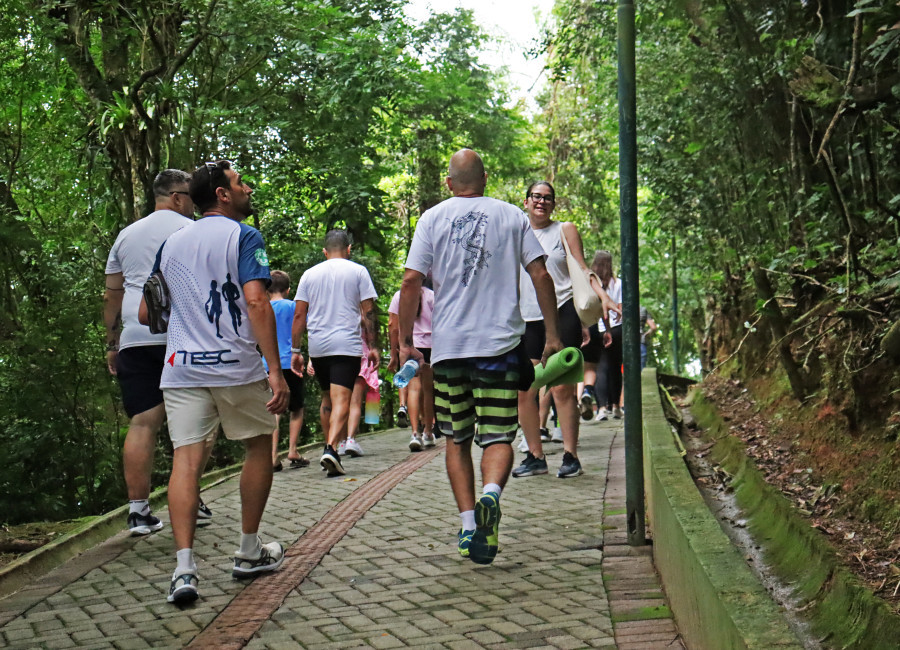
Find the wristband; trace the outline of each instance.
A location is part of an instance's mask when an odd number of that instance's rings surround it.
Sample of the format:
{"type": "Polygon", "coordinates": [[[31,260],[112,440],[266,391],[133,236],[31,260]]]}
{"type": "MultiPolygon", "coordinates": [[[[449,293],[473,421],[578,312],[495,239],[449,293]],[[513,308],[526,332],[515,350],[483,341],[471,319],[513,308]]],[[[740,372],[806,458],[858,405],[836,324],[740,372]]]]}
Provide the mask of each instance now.
{"type": "Polygon", "coordinates": [[[292,354],[297,354],[302,356],[302,352],[301,348],[297,348],[291,347],[290,350],[292,354]]]}

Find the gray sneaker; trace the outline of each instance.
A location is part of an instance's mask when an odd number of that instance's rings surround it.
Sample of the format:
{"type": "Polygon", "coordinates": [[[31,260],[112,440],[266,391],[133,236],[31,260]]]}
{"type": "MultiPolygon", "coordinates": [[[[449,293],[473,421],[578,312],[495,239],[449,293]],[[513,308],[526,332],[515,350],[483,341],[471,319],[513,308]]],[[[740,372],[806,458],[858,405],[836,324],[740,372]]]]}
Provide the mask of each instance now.
{"type": "Polygon", "coordinates": [[[564,454],[562,463],[557,473],[557,478],[569,478],[581,475],[583,472],[581,465],[578,459],[569,452],[565,452],[564,454]]]}
{"type": "Polygon", "coordinates": [[[252,576],[258,573],[274,571],[280,568],[285,558],[284,549],[280,543],[276,542],[271,542],[261,546],[260,556],[257,558],[248,558],[242,555],[239,551],[234,553],[234,564],[232,573],[234,578],[239,578],[252,576]]]}
{"type": "Polygon", "coordinates": [[[549,473],[546,458],[536,458],[529,450],[520,466],[512,470],[512,475],[514,478],[525,477],[549,473]]]}

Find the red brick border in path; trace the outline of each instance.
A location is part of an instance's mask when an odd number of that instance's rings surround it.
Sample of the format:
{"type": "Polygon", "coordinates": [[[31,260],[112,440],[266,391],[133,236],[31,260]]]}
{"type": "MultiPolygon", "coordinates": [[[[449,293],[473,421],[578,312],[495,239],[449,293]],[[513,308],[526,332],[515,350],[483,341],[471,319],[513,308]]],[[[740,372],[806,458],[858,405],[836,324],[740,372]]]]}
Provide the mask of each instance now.
{"type": "Polygon", "coordinates": [[[283,603],[290,592],[300,585],[338,541],[375,505],[392,489],[409,476],[437,456],[443,448],[443,444],[431,450],[415,454],[378,475],[356,490],[335,506],[310,528],[287,550],[285,563],[280,570],[252,582],[232,600],[206,628],[190,642],[187,648],[239,649],[244,647],[264,623],[283,603]]]}

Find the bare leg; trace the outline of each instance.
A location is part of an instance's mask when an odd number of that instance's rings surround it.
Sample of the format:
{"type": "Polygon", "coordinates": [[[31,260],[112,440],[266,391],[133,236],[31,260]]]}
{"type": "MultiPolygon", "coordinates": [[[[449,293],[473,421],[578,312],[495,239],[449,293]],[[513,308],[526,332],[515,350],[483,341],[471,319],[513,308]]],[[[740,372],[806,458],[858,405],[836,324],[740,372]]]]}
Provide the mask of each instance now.
{"type": "Polygon", "coordinates": [[[486,485],[492,483],[498,484],[501,488],[505,487],[510,475],[514,458],[514,453],[510,444],[506,443],[495,443],[483,448],[482,460],[481,463],[482,485],[486,485]]]}
{"type": "MultiPolygon", "coordinates": [[[[168,494],[169,511],[176,549],[192,548],[193,544],[198,509],[199,491],[198,481],[207,457],[207,450],[205,441],[193,444],[177,447],[174,451],[172,472],[170,476],[168,494]]],[[[268,461],[268,437],[263,437],[266,444],[266,463],[271,478],[271,466],[268,461]]]]}
{"type": "Polygon", "coordinates": [[[304,417],[304,409],[302,408],[297,411],[290,412],[289,433],[289,449],[287,458],[290,460],[300,460],[300,455],[297,450],[297,445],[301,431],[304,417]]]}
{"type": "Polygon", "coordinates": [[[548,421],[550,412],[551,394],[549,390],[543,387],[541,390],[539,402],[539,416],[540,426],[546,428],[548,421]]]}
{"type": "Polygon", "coordinates": [[[475,509],[474,467],[471,455],[472,438],[462,443],[449,442],[446,446],[446,467],[452,490],[460,513],[475,509]]]}
{"type": "Polygon", "coordinates": [[[579,432],[579,414],[574,385],[554,386],[551,390],[559,418],[559,422],[563,437],[564,451],[570,453],[577,458],[577,447],[579,432]]]}
{"type": "Polygon", "coordinates": [[[421,379],[417,374],[410,382],[407,387],[408,391],[407,404],[411,428],[413,433],[421,433],[424,428],[424,422],[420,423],[420,419],[422,415],[422,392],[421,379]]]}
{"type": "Polygon", "coordinates": [[[323,434],[327,444],[330,444],[330,426],[332,409],[331,404],[331,398],[330,393],[323,393],[321,398],[320,411],[320,422],[323,434]]]}
{"type": "Polygon", "coordinates": [[[350,402],[352,391],[345,387],[332,383],[330,386],[329,403],[330,401],[330,421],[328,431],[327,443],[336,449],[338,445],[345,435],[348,419],[350,402]]]}
{"type": "Polygon", "coordinates": [[[129,500],[141,500],[149,498],[152,467],[156,442],[156,435],[165,417],[165,408],[163,403],[136,415],[132,418],[123,447],[123,456],[124,474],[129,500]]]}
{"type": "Polygon", "coordinates": [[[272,461],[273,467],[278,461],[278,445],[279,435],[280,415],[276,414],[275,417],[275,427],[272,433],[272,461]]]}
{"type": "Polygon", "coordinates": [[[420,374],[422,394],[422,417],[425,431],[431,431],[435,423],[434,403],[433,372],[432,367],[428,364],[424,364],[420,370],[420,374]]]}
{"type": "Polygon", "coordinates": [[[540,426],[538,402],[538,390],[534,389],[527,391],[519,391],[518,396],[518,419],[523,431],[524,436],[531,454],[538,458],[542,458],[544,454],[539,430],[540,426]]]}
{"type": "Polygon", "coordinates": [[[408,387],[401,387],[398,391],[399,399],[399,403],[401,407],[407,406],[408,400],[408,387]]]}
{"type": "Polygon", "coordinates": [[[365,396],[367,389],[367,384],[360,376],[355,382],[349,406],[347,429],[347,439],[354,439],[359,430],[365,396]]]}
{"type": "Polygon", "coordinates": [[[268,436],[263,435],[244,440],[245,452],[245,459],[240,480],[241,507],[242,519],[242,533],[249,534],[257,532],[268,497],[272,481],[272,465],[269,454],[270,450],[268,436]]]}

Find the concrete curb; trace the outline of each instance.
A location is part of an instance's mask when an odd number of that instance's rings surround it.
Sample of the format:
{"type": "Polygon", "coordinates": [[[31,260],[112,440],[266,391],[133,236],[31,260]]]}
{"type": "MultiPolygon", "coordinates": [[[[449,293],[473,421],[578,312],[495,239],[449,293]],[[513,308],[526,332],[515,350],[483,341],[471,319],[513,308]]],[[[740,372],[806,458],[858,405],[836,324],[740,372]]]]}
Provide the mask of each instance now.
{"type": "MultiPolygon", "coordinates": [[[[127,504],[111,511],[95,517],[81,526],[57,539],[26,554],[0,569],[0,600],[53,570],[72,558],[123,530],[129,508],[127,504]]],[[[230,478],[241,471],[242,463],[205,473],[201,479],[201,489],[208,489],[230,478]]],[[[161,487],[151,493],[149,499],[152,509],[162,509],[167,503],[167,487],[161,487]]],[[[316,442],[304,446],[298,451],[305,453],[321,447],[322,442],[316,442]]]]}
{"type": "Polygon", "coordinates": [[[707,507],[673,441],[672,430],[664,414],[655,369],[649,368],[643,371],[642,381],[645,487],[648,498],[648,512],[653,532],[653,555],[674,615],[687,647],[716,649],[733,648],[767,650],[778,648],[801,649],[802,645],[788,626],[778,607],[748,568],[707,507]]]}

